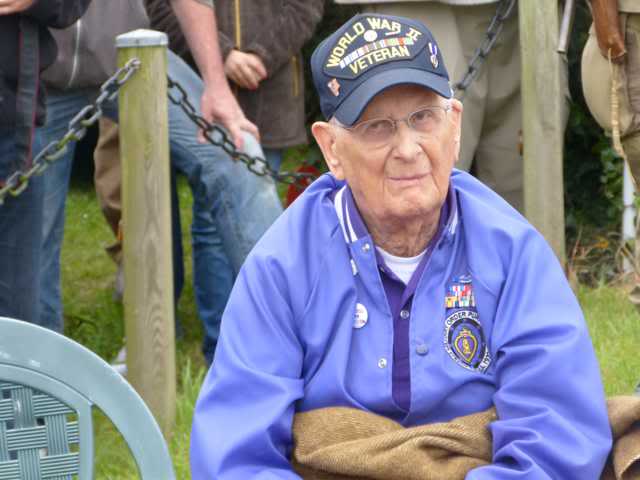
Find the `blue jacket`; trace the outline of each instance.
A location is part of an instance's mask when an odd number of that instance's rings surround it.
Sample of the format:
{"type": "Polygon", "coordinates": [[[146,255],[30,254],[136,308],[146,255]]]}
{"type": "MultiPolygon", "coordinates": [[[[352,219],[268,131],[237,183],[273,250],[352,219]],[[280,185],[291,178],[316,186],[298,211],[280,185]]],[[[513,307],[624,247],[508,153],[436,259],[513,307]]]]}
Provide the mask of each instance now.
{"type": "Polygon", "coordinates": [[[493,441],[493,464],[470,471],[466,480],[598,480],[612,443],[599,369],[581,310],[551,249],[540,234],[498,196],[468,174],[454,171],[451,181],[454,209],[415,291],[410,320],[411,408],[404,414],[392,399],[393,327],[370,235],[351,241],[333,198],[344,184],[324,174],[277,221],[251,252],[237,279],[222,321],[222,330],[213,366],[206,378],[196,406],[191,441],[192,477],[197,480],[298,479],[289,462],[292,446],[292,420],[295,413],[328,406],[350,406],[394,418],[406,426],[437,422],[484,410],[495,405],[499,419],[490,425],[493,441]],[[454,286],[472,285],[473,296],[450,298],[454,286]],[[367,307],[367,325],[354,325],[357,303],[367,307]],[[471,355],[465,358],[460,338],[471,355]]]}

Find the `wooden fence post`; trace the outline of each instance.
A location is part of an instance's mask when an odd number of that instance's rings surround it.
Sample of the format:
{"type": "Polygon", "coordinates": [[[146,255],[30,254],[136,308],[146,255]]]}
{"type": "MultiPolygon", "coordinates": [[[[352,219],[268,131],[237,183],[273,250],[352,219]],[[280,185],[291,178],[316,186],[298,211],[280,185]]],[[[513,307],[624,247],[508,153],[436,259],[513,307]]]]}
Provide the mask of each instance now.
{"type": "Polygon", "coordinates": [[[526,217],[546,238],[563,265],[565,261],[565,242],[563,164],[564,125],[563,116],[565,98],[561,78],[562,58],[557,52],[559,27],[558,0],[519,0],[520,35],[522,54],[522,94],[524,161],[524,207],[526,217]]]}
{"type": "Polygon", "coordinates": [[[141,61],[140,69],[119,92],[119,116],[122,169],[123,241],[125,289],[124,296],[128,379],[148,405],[166,436],[170,435],[175,421],[176,397],[174,309],[172,253],[167,93],[167,37],[164,33],[148,30],[137,30],[117,37],[118,63],[120,67],[133,57],[141,61]]]}

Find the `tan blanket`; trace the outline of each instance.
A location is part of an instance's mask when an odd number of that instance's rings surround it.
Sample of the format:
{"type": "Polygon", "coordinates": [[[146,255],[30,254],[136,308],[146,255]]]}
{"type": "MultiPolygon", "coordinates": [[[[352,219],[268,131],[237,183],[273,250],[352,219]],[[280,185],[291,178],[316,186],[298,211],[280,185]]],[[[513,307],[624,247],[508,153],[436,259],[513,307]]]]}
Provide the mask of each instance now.
{"type": "MultiPolygon", "coordinates": [[[[496,418],[495,409],[455,419],[449,422],[406,428],[387,418],[355,409],[335,407],[300,413],[295,416],[293,429],[294,441],[293,464],[296,471],[306,480],[348,480],[358,479],[403,480],[462,480],[469,470],[490,463],[492,455],[491,435],[487,427],[496,418]]],[[[640,396],[620,396],[608,399],[608,408],[614,443],[602,480],[625,480],[640,479],[640,396]]]]}

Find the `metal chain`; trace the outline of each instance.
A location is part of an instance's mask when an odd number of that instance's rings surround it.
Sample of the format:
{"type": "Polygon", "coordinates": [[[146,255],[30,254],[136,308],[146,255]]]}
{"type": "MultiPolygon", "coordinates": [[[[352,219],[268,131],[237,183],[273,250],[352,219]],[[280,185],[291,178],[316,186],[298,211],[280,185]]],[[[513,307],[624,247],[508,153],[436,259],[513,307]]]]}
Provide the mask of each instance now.
{"type": "Polygon", "coordinates": [[[460,81],[453,85],[454,91],[459,100],[463,98],[467,90],[479,74],[483,64],[491,51],[494,47],[506,21],[510,16],[513,10],[516,0],[501,0],[498,5],[496,12],[486,32],[485,37],[480,46],[476,49],[465,74],[460,81]]]}
{"type": "Polygon", "coordinates": [[[265,159],[257,156],[250,156],[236,149],[235,145],[225,130],[219,126],[211,123],[201,116],[194,107],[183,87],[168,76],[168,97],[172,103],[181,107],[184,112],[201,130],[205,139],[214,146],[220,147],[232,158],[245,164],[248,170],[258,176],[268,176],[279,182],[303,188],[306,184],[305,180],[312,180],[317,177],[311,173],[297,172],[280,172],[273,170],[265,159]]]}
{"type": "Polygon", "coordinates": [[[27,188],[29,181],[34,175],[38,175],[45,171],[49,165],[64,155],[67,151],[69,142],[81,140],[85,136],[87,129],[96,123],[103,113],[102,106],[104,102],[114,100],[120,89],[140,67],[140,61],[134,57],[101,85],[99,94],[95,101],[81,109],[69,123],[68,132],[58,140],[50,143],[34,157],[30,168],[25,171],[19,170],[12,174],[6,181],[4,185],[0,184],[0,205],[2,205],[7,195],[17,196],[27,188]]]}
{"type": "MultiPolygon", "coordinates": [[[[8,194],[16,197],[26,188],[31,177],[42,173],[49,165],[66,153],[69,141],[78,141],[83,138],[88,128],[97,122],[102,115],[102,105],[105,101],[114,99],[120,88],[140,66],[139,59],[132,59],[101,86],[99,95],[93,104],[85,106],[70,122],[68,131],[60,140],[51,142],[34,158],[30,169],[26,171],[17,171],[9,177],[0,189],[0,206],[8,194]]],[[[187,116],[202,130],[204,138],[213,145],[220,147],[235,160],[244,163],[249,171],[259,176],[268,176],[279,182],[289,184],[300,184],[306,179],[311,179],[316,177],[311,173],[279,172],[272,169],[264,158],[250,156],[237,150],[234,144],[224,129],[208,121],[197,112],[183,87],[168,76],[168,97],[171,102],[181,107],[187,116]],[[177,91],[177,96],[172,92],[177,91]]],[[[452,86],[461,99],[470,85],[477,77],[485,60],[495,45],[506,21],[512,13],[516,0],[501,0],[486,33],[486,38],[476,50],[461,81],[452,86]]]]}

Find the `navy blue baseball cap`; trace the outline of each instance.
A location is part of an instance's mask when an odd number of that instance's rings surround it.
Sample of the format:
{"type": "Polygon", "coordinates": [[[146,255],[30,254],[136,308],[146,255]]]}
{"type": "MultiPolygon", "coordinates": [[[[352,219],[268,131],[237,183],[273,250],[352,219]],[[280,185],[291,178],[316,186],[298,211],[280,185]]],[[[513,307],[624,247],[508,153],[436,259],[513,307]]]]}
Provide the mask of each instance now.
{"type": "Polygon", "coordinates": [[[319,96],[322,113],[328,119],[335,116],[343,125],[352,126],[375,95],[393,86],[407,84],[423,86],[446,98],[452,98],[452,92],[447,71],[439,48],[432,34],[424,24],[416,20],[402,17],[372,14],[358,14],[322,42],[313,53],[311,63],[314,84],[319,96]]]}

